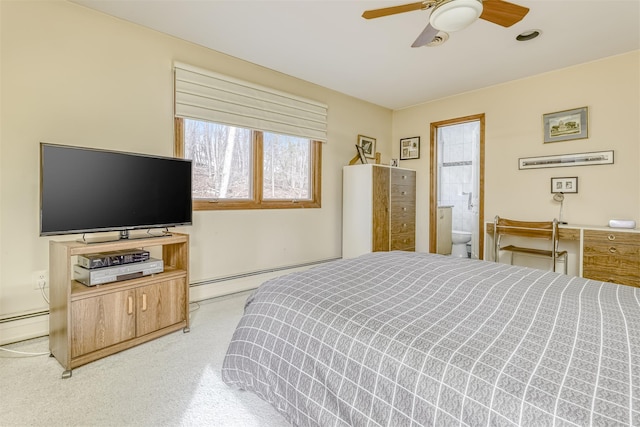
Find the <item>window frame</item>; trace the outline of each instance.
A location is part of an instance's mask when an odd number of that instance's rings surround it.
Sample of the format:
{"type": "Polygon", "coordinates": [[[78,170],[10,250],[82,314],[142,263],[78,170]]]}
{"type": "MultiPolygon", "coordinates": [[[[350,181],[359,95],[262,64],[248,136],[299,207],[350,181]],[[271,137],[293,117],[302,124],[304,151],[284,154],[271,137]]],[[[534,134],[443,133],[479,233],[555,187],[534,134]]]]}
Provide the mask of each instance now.
{"type": "MultiPolygon", "coordinates": [[[[253,175],[252,186],[252,198],[240,200],[226,199],[199,199],[193,198],[192,206],[194,211],[207,210],[229,210],[274,209],[321,208],[321,178],[322,156],[322,141],[311,140],[310,155],[310,171],[311,199],[281,200],[273,199],[263,200],[263,131],[253,131],[252,155],[253,175]]],[[[184,159],[184,118],[175,116],[174,129],[174,156],[184,159]]]]}

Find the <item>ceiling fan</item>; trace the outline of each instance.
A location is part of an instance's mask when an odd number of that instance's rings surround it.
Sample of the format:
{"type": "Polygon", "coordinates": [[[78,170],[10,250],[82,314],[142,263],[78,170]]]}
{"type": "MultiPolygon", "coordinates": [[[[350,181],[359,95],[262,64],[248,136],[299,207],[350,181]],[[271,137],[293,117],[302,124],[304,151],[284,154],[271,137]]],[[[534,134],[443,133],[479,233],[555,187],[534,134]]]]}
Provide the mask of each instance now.
{"type": "Polygon", "coordinates": [[[519,5],[500,0],[427,0],[413,3],[365,11],[361,16],[366,19],[372,19],[410,11],[432,9],[428,24],[411,46],[418,47],[426,45],[432,42],[439,31],[452,32],[462,30],[479,18],[505,27],[509,27],[518,22],[528,13],[529,9],[519,5]]]}

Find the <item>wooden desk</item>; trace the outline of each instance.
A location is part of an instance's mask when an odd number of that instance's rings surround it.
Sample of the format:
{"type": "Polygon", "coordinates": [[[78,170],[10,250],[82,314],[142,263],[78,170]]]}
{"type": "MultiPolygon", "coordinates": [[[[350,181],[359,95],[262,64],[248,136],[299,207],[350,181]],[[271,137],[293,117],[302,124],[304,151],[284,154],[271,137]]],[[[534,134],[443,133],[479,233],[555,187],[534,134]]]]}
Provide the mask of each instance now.
{"type": "MultiPolygon", "coordinates": [[[[560,240],[564,240],[579,241],[580,239],[580,228],[576,228],[572,226],[564,225],[559,227],[558,231],[560,240]]],[[[486,233],[492,237],[494,233],[494,226],[493,222],[489,223],[486,223],[486,233]]]]}
{"type": "MultiPolygon", "coordinates": [[[[622,229],[599,226],[566,224],[559,226],[559,241],[577,241],[579,245],[579,276],[596,280],[604,281],[633,286],[640,287],[640,229],[622,229]]],[[[492,238],[494,233],[494,224],[488,222],[485,227],[487,235],[492,238]]]]}

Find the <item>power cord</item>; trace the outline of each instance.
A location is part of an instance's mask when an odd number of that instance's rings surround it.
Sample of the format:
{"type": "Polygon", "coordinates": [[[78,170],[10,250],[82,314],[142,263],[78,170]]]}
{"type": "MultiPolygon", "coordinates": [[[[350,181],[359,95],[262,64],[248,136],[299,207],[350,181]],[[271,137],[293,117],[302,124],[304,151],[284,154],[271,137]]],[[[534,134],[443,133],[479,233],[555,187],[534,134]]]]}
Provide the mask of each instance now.
{"type": "MultiPolygon", "coordinates": [[[[26,352],[15,350],[8,349],[0,346],[0,350],[8,352],[22,355],[27,356],[35,356],[50,355],[50,352],[26,352]]],[[[41,292],[42,297],[48,305],[50,304],[49,300],[45,292],[45,282],[41,282],[38,286],[41,292]]]]}
{"type": "Polygon", "coordinates": [[[41,294],[43,298],[48,305],[50,304],[49,300],[46,294],[45,293],[45,282],[41,282],[39,285],[39,288],[41,292],[41,294]]]}
{"type": "Polygon", "coordinates": [[[37,356],[50,355],[50,352],[36,352],[38,353],[32,352],[27,352],[15,350],[8,349],[0,346],[0,350],[8,352],[13,353],[19,354],[27,356],[37,356]]]}

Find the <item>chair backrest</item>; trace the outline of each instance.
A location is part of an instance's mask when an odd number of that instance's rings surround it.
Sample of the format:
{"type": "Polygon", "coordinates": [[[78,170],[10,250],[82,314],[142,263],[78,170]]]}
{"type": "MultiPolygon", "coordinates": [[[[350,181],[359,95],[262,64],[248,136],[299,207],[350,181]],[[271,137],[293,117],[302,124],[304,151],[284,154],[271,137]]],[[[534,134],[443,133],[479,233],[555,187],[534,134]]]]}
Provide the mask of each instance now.
{"type": "Polygon", "coordinates": [[[522,221],[503,218],[496,216],[494,220],[494,260],[498,260],[500,248],[500,240],[503,235],[512,235],[529,238],[537,238],[551,240],[551,249],[555,267],[555,259],[558,246],[558,223],[556,219],[552,221],[522,221]]]}

